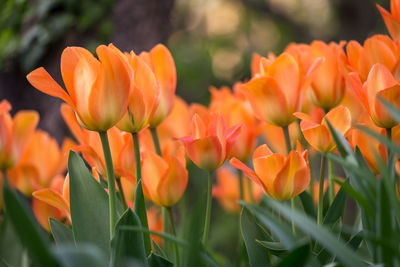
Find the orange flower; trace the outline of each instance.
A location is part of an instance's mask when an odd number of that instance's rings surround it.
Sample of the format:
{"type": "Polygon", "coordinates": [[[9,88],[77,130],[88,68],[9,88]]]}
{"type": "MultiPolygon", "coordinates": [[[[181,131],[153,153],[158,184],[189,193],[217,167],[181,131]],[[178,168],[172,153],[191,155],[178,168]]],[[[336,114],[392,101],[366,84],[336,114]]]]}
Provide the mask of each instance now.
{"type": "MultiPolygon", "coordinates": [[[[386,151],[384,146],[376,139],[372,137],[366,133],[358,129],[351,129],[347,135],[349,142],[353,149],[357,146],[360,150],[364,157],[372,172],[376,174],[379,173],[379,167],[376,156],[377,158],[378,154],[386,163],[386,151]]],[[[367,127],[376,132],[384,135],[384,129],[377,127],[365,112],[358,120],[358,125],[362,125],[367,127]]]]}
{"type": "Polygon", "coordinates": [[[390,13],[379,5],[377,3],[376,5],[382,16],[389,32],[393,39],[400,41],[400,1],[398,0],[391,0],[390,5],[390,7],[391,13],[390,13]]]}
{"type": "MultiPolygon", "coordinates": [[[[262,136],[269,147],[273,152],[277,153],[286,154],[286,145],[283,133],[282,127],[279,127],[271,124],[265,123],[263,126],[262,136]]],[[[299,128],[297,122],[294,122],[289,125],[289,129],[290,137],[291,144],[294,144],[299,140],[300,134],[299,128]]]]}
{"type": "Polygon", "coordinates": [[[134,75],[132,79],[134,82],[133,90],[129,100],[128,110],[117,126],[121,130],[132,133],[135,133],[147,126],[158,106],[160,95],[160,86],[156,79],[156,78],[150,67],[145,62],[145,61],[132,52],[126,56],[128,61],[134,72],[134,75]]]}
{"type": "Polygon", "coordinates": [[[211,95],[210,112],[219,112],[224,115],[228,128],[232,127],[235,125],[242,123],[242,125],[238,139],[234,145],[230,155],[238,158],[243,161],[247,161],[251,156],[251,154],[256,145],[257,137],[260,133],[262,129],[259,121],[255,118],[250,105],[245,101],[245,97],[239,90],[241,85],[237,83],[234,87],[234,92],[232,93],[228,87],[222,87],[219,91],[214,87],[210,87],[211,95]]]}
{"type": "Polygon", "coordinates": [[[200,117],[197,113],[193,116],[192,123],[192,135],[178,139],[185,145],[187,153],[190,158],[198,167],[212,172],[223,164],[231,152],[240,132],[240,125],[236,125],[228,130],[226,128],[226,123],[223,115],[212,113],[206,116],[200,117]]]}
{"type": "Polygon", "coordinates": [[[64,141],[61,148],[59,146],[56,140],[43,131],[37,130],[33,135],[26,147],[17,165],[8,171],[8,175],[10,182],[26,195],[30,196],[33,191],[42,188],[49,187],[52,182],[52,179],[58,175],[63,175],[67,167],[68,152],[75,144],[71,139],[67,138],[64,141]]]}
{"type": "Polygon", "coordinates": [[[28,74],[27,79],[35,88],[45,93],[63,100],[73,108],[81,125],[89,130],[102,132],[107,130],[116,124],[127,111],[128,101],[131,90],[131,69],[120,51],[112,45],[107,46],[101,45],[96,50],[99,60],[98,60],[86,49],[79,47],[67,47],[63,52],[61,58],[61,72],[67,92],[60,87],[43,67],[37,69],[28,74]]]}
{"type": "MultiPolygon", "coordinates": [[[[147,210],[147,215],[149,230],[157,232],[163,232],[163,226],[160,209],[156,206],[153,206],[147,210]]],[[[162,244],[162,240],[164,240],[159,236],[153,235],[151,234],[150,236],[152,240],[154,240],[159,246],[162,244]]]]}
{"type": "Polygon", "coordinates": [[[382,128],[392,128],[398,124],[378,99],[378,96],[385,100],[398,109],[400,108],[400,86],[387,68],[383,65],[378,63],[373,66],[370,71],[366,82],[363,85],[359,77],[356,73],[350,73],[348,77],[350,85],[353,89],[376,125],[382,128]]]}
{"type": "Polygon", "coordinates": [[[65,179],[61,176],[58,176],[53,179],[52,183],[49,188],[40,189],[40,190],[33,192],[33,196],[32,207],[35,215],[40,224],[48,231],[50,231],[50,227],[48,219],[50,217],[59,220],[66,218],[68,223],[71,224],[71,219],[69,197],[69,179],[68,174],[65,179]]]}
{"type": "Polygon", "coordinates": [[[349,68],[351,71],[358,72],[363,82],[366,81],[369,72],[373,65],[377,63],[383,64],[387,68],[395,75],[397,80],[400,73],[399,67],[398,60],[400,56],[400,52],[399,45],[387,36],[385,35],[374,35],[365,41],[362,47],[358,42],[354,41],[350,41],[346,47],[348,58],[349,68]]]}
{"type": "Polygon", "coordinates": [[[308,164],[308,152],[306,149],[303,153],[299,143],[297,143],[297,150],[292,150],[287,157],[282,154],[276,153],[272,153],[268,146],[264,144],[258,147],[253,154],[253,161],[254,171],[249,168],[235,157],[230,160],[231,165],[243,171],[245,175],[261,186],[268,195],[275,199],[282,200],[287,200],[296,196],[304,191],[308,186],[310,179],[310,172],[308,164]]]}
{"type": "MultiPolygon", "coordinates": [[[[240,205],[237,203],[240,199],[238,175],[232,172],[230,168],[223,166],[217,170],[216,175],[217,183],[213,185],[212,191],[212,195],[217,198],[222,207],[229,212],[236,213],[240,212],[240,205]]],[[[261,187],[257,184],[250,180],[247,180],[252,183],[253,195],[254,199],[258,202],[262,195],[262,191],[261,187]]],[[[245,181],[243,181],[244,200],[247,202],[250,202],[249,184],[245,181]]]]}
{"type": "Polygon", "coordinates": [[[11,106],[8,101],[4,100],[0,102],[0,170],[5,170],[11,168],[16,164],[20,157],[26,144],[30,139],[34,131],[39,120],[39,114],[35,111],[18,111],[13,119],[9,112],[11,110],[11,106]]]}
{"type": "Polygon", "coordinates": [[[243,85],[243,90],[252,107],[254,113],[259,119],[278,126],[287,126],[296,119],[292,114],[298,110],[300,105],[300,95],[302,87],[306,85],[309,81],[309,77],[311,73],[315,68],[316,64],[310,68],[309,73],[302,79],[298,63],[293,56],[288,53],[283,53],[274,61],[264,58],[260,59],[261,69],[261,75],[257,75],[248,82],[243,85]]]}
{"type": "Polygon", "coordinates": [[[159,85],[160,85],[161,89],[159,104],[155,112],[150,121],[150,127],[153,128],[157,127],[168,115],[172,109],[174,101],[175,92],[177,81],[176,70],[174,61],[172,56],[168,49],[162,44],[158,44],[149,51],[151,52],[143,52],[138,56],[145,61],[152,70],[159,85]]]}
{"type": "Polygon", "coordinates": [[[142,169],[142,178],[144,194],[156,204],[165,207],[170,207],[180,200],[186,188],[188,180],[188,173],[186,169],[186,161],[184,148],[182,144],[175,155],[172,155],[164,151],[163,157],[161,157],[152,151],[147,151],[143,154],[142,169]]]}
{"type": "Polygon", "coordinates": [[[297,111],[294,115],[302,120],[300,126],[304,136],[308,143],[317,150],[321,152],[331,152],[335,150],[336,144],[329,130],[326,120],[330,122],[334,128],[339,130],[344,136],[351,127],[351,118],[350,111],[345,107],[340,105],[336,107],[330,111],[322,118],[318,120],[314,119],[307,114],[298,112],[297,111]]]}

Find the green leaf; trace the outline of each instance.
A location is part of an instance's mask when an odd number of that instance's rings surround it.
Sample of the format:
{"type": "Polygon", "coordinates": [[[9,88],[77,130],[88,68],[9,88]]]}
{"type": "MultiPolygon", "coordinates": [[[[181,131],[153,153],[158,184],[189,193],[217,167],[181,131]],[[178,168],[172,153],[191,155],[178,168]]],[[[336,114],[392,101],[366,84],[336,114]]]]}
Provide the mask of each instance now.
{"type": "Polygon", "coordinates": [[[400,122],[400,111],[398,110],[383,98],[382,97],[378,95],[378,99],[386,108],[393,117],[399,124],[400,122]]]}
{"type": "Polygon", "coordinates": [[[62,223],[58,221],[51,218],[49,219],[51,231],[54,239],[57,245],[68,243],[72,243],[73,245],[74,241],[73,234],[71,229],[62,223]]]}
{"type": "Polygon", "coordinates": [[[332,125],[329,121],[330,120],[326,119],[327,124],[330,131],[336,144],[338,150],[340,154],[343,158],[347,157],[349,155],[353,155],[352,150],[345,138],[341,133],[340,131],[334,129],[332,125]]]}
{"type": "Polygon", "coordinates": [[[5,211],[16,233],[24,247],[27,249],[31,259],[39,266],[58,266],[58,263],[56,259],[49,248],[50,244],[48,240],[44,237],[38,224],[29,214],[30,213],[26,205],[16,193],[12,191],[12,190],[6,182],[3,185],[3,195],[5,211]]]}
{"type": "Polygon", "coordinates": [[[160,247],[154,240],[152,240],[152,244],[154,249],[154,252],[155,254],[160,256],[166,258],[166,254],[165,253],[160,247]]]}
{"type": "Polygon", "coordinates": [[[142,233],[137,231],[125,231],[120,227],[126,226],[141,227],[141,225],[138,217],[132,210],[128,208],[120,219],[117,223],[114,237],[111,243],[111,266],[128,266],[128,263],[133,263],[137,264],[141,266],[148,266],[148,262],[147,262],[142,233]]]}
{"type": "Polygon", "coordinates": [[[288,250],[285,247],[281,242],[266,241],[262,241],[256,240],[257,244],[258,243],[267,249],[269,253],[270,253],[276,256],[279,256],[283,254],[287,253],[288,250]]]}
{"type": "Polygon", "coordinates": [[[294,249],[289,253],[282,258],[279,263],[274,266],[279,267],[290,267],[294,266],[298,267],[305,266],[307,262],[308,258],[310,254],[310,244],[306,244],[294,249]]]}
{"type": "Polygon", "coordinates": [[[58,246],[54,249],[54,253],[55,253],[62,264],[63,267],[86,267],[90,266],[103,267],[108,267],[106,257],[103,252],[95,246],[91,245],[77,245],[77,247],[71,244],[67,245],[63,244],[58,246]]]}
{"type": "MultiPolygon", "coordinates": [[[[334,223],[343,215],[345,207],[346,201],[346,196],[345,192],[343,188],[341,188],[337,194],[328,210],[323,222],[325,224],[332,224],[334,223]]],[[[347,182],[348,181],[344,182],[347,183],[347,182]]]]}
{"type": "Polygon", "coordinates": [[[95,180],[86,167],[83,161],[77,153],[71,151],[69,155],[68,166],[70,181],[70,204],[72,224],[72,229],[76,243],[88,243],[96,245],[99,248],[107,255],[109,255],[110,237],[109,216],[108,195],[101,185],[95,180]]]}
{"type": "Polygon", "coordinates": [[[264,233],[257,224],[254,217],[246,208],[242,208],[240,219],[240,227],[245,244],[249,259],[249,263],[251,267],[264,266],[269,263],[269,259],[265,249],[256,242],[256,239],[259,238],[264,239],[265,234],[264,233]]]}
{"type": "MultiPolygon", "coordinates": [[[[134,199],[134,211],[138,216],[143,227],[148,229],[148,225],[147,216],[144,197],[141,180],[139,181],[136,187],[136,189],[134,199]]],[[[146,254],[147,255],[149,255],[151,250],[151,244],[150,237],[149,233],[145,232],[143,232],[143,237],[146,254]]]]}
{"type": "Polygon", "coordinates": [[[362,231],[359,232],[359,233],[355,235],[349,240],[348,245],[354,249],[355,250],[357,250],[358,249],[360,245],[363,240],[362,231]]]}
{"type": "MultiPolygon", "coordinates": [[[[296,238],[293,236],[292,231],[288,224],[286,222],[282,221],[270,212],[257,206],[249,204],[240,200],[240,204],[244,206],[255,215],[259,222],[265,226],[275,235],[279,238],[281,243],[288,249],[292,249],[296,244],[296,238]]],[[[265,202],[268,202],[267,198],[265,202]]]]}
{"type": "Polygon", "coordinates": [[[173,263],[172,263],[163,257],[153,253],[149,256],[148,260],[149,266],[152,267],[172,267],[173,265],[173,263]]]}
{"type": "Polygon", "coordinates": [[[337,237],[331,233],[328,229],[323,226],[317,225],[314,221],[295,210],[292,210],[288,207],[272,199],[268,199],[266,202],[267,205],[277,212],[279,212],[281,216],[287,220],[292,221],[295,223],[299,230],[308,235],[316,241],[321,245],[333,255],[336,255],[340,262],[348,266],[365,266],[362,259],[358,254],[353,251],[345,244],[337,239],[337,237]]]}
{"type": "Polygon", "coordinates": [[[7,217],[6,213],[2,222],[1,220],[0,231],[0,258],[4,264],[11,266],[21,266],[22,264],[21,260],[22,260],[23,247],[10,221],[7,217]]]}
{"type": "Polygon", "coordinates": [[[305,191],[299,195],[303,208],[307,215],[308,215],[314,218],[317,218],[317,214],[315,205],[311,196],[307,191],[305,191]]]}

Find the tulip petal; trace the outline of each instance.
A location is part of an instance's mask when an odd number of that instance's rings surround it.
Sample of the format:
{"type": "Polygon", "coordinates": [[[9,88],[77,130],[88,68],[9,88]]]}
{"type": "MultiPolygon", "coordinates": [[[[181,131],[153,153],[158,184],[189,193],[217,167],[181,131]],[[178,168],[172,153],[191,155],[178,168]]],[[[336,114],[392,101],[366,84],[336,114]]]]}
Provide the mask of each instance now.
{"type": "MultiPolygon", "coordinates": [[[[374,104],[375,113],[372,117],[375,123],[381,127],[386,128],[391,128],[397,125],[398,123],[379,100],[377,97],[374,104]]],[[[376,94],[385,100],[397,109],[400,109],[400,88],[399,84],[389,88],[384,89],[376,94]]]]}
{"type": "Polygon", "coordinates": [[[22,146],[29,140],[29,138],[33,133],[39,121],[39,114],[35,111],[20,111],[15,115],[14,120],[13,127],[15,142],[18,148],[22,150],[22,146]]]}
{"type": "Polygon", "coordinates": [[[242,171],[246,176],[259,185],[264,188],[264,186],[255,172],[248,167],[246,165],[236,158],[232,158],[229,162],[232,166],[242,171]]]}
{"type": "Polygon", "coordinates": [[[168,165],[166,161],[155,153],[150,151],[149,151],[144,154],[143,158],[142,169],[142,181],[144,192],[152,201],[161,206],[161,204],[157,190],[161,179],[167,174],[168,169],[168,165]]]}
{"type": "Polygon", "coordinates": [[[78,141],[80,144],[88,143],[88,135],[86,131],[78,123],[76,115],[74,111],[70,106],[66,104],[62,104],[60,110],[64,121],[67,125],[69,129],[72,133],[73,135],[78,141]]]}
{"type": "Polygon", "coordinates": [[[207,130],[205,124],[200,116],[196,113],[193,115],[192,122],[192,134],[193,138],[198,139],[200,139],[206,137],[207,133],[207,130]]]}
{"type": "Polygon", "coordinates": [[[304,136],[308,143],[317,150],[323,152],[330,152],[334,150],[336,146],[326,126],[317,124],[311,127],[307,127],[306,129],[304,128],[308,125],[304,125],[307,123],[302,121],[301,124],[301,128],[304,136]]]}
{"type": "Polygon", "coordinates": [[[263,187],[270,196],[274,197],[275,195],[273,185],[277,175],[281,170],[284,165],[285,161],[285,156],[275,153],[277,154],[272,154],[268,156],[261,157],[255,158],[253,160],[254,169],[256,173],[263,185],[263,187]]]}
{"type": "Polygon", "coordinates": [[[322,125],[326,125],[327,127],[326,120],[327,120],[331,123],[334,129],[338,129],[344,136],[349,129],[350,129],[351,125],[351,116],[350,112],[347,107],[341,105],[336,107],[327,113],[322,122],[322,125]]]}
{"type": "Polygon", "coordinates": [[[366,92],[364,88],[363,87],[362,83],[358,74],[353,72],[353,73],[348,74],[348,82],[350,86],[353,90],[354,92],[360,100],[367,112],[370,113],[370,103],[366,92]]]}
{"type": "Polygon", "coordinates": [[[70,210],[69,205],[60,193],[53,189],[49,188],[44,188],[46,189],[41,189],[37,191],[33,192],[32,196],[46,203],[51,206],[56,208],[63,212],[68,217],[70,217],[70,210]]]}
{"type": "MultiPolygon", "coordinates": [[[[195,140],[191,142],[185,143],[186,150],[188,155],[193,162],[198,166],[204,169],[209,170],[214,170],[220,166],[223,162],[222,155],[222,147],[219,140],[217,136],[209,136],[204,138],[195,140]]],[[[180,139],[181,141],[184,139],[180,139]]]]}
{"type": "Polygon", "coordinates": [[[383,19],[390,34],[395,40],[400,40],[400,22],[395,19],[388,11],[384,9],[379,5],[378,4],[376,5],[381,14],[383,19]]]}

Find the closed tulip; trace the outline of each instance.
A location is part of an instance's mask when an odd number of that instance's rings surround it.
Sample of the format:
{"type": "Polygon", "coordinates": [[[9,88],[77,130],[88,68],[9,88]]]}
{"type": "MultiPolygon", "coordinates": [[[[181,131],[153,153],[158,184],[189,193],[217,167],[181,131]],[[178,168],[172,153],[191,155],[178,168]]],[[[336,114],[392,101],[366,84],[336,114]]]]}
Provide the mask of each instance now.
{"type": "Polygon", "coordinates": [[[350,85],[357,95],[360,101],[364,106],[365,109],[369,114],[371,118],[378,127],[385,128],[391,128],[397,125],[398,123],[379,100],[378,97],[380,97],[398,109],[400,108],[400,86],[391,73],[383,64],[376,64],[371,68],[367,80],[363,85],[357,73],[350,73],[348,77],[350,85]]]}
{"type": "Polygon", "coordinates": [[[268,195],[273,198],[279,200],[287,200],[296,196],[306,190],[310,181],[310,170],[308,164],[308,151],[306,150],[302,152],[299,143],[297,145],[297,150],[292,150],[287,157],[285,155],[277,153],[272,153],[268,146],[264,144],[258,147],[253,154],[253,161],[254,171],[249,168],[235,157],[230,160],[231,165],[243,171],[245,175],[261,186],[268,195]]]}
{"type": "Polygon", "coordinates": [[[237,139],[240,132],[240,125],[236,125],[228,130],[223,115],[219,114],[211,114],[201,117],[196,113],[192,119],[192,123],[191,136],[185,137],[178,139],[182,141],[185,146],[187,153],[190,158],[198,167],[209,171],[213,171],[222,165],[229,155],[237,139]]]}
{"type": "Polygon", "coordinates": [[[86,49],[79,47],[67,47],[63,52],[61,58],[61,72],[66,89],[66,91],[55,82],[55,81],[43,67],[37,69],[28,74],[27,79],[35,88],[45,93],[63,100],[73,108],[81,125],[87,129],[93,131],[104,132],[120,121],[122,117],[127,111],[128,101],[132,85],[131,81],[132,71],[123,55],[118,49],[111,45],[107,46],[101,45],[96,50],[99,61],[86,49]]]}
{"type": "Polygon", "coordinates": [[[298,112],[294,115],[302,120],[300,124],[301,129],[304,136],[307,141],[312,147],[321,152],[331,152],[335,150],[336,144],[329,130],[326,120],[327,120],[332,124],[333,128],[339,130],[343,135],[347,133],[351,126],[351,117],[350,112],[347,107],[342,106],[338,106],[327,113],[324,117],[319,120],[313,118],[307,114],[298,112]]]}

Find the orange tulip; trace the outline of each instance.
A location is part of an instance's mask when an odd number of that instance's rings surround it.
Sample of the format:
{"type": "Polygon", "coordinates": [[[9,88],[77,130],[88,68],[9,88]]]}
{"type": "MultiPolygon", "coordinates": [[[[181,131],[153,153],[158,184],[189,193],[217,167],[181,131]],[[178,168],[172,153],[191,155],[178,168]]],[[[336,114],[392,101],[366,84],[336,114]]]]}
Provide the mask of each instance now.
{"type": "MultiPolygon", "coordinates": [[[[216,175],[217,183],[213,185],[212,191],[212,195],[217,198],[222,207],[229,212],[236,213],[240,212],[240,205],[237,203],[240,199],[238,175],[232,172],[230,168],[223,166],[217,170],[216,175]]],[[[260,186],[252,181],[247,180],[252,183],[253,194],[253,198],[258,202],[262,195],[262,190],[260,186]]],[[[246,202],[250,202],[249,184],[244,180],[243,187],[244,195],[244,199],[246,202]]]]}
{"type": "Polygon", "coordinates": [[[307,114],[298,112],[297,111],[294,115],[302,120],[300,126],[304,136],[308,143],[317,150],[321,152],[331,152],[335,150],[336,144],[329,130],[326,120],[328,120],[336,130],[339,130],[344,136],[351,127],[351,118],[350,111],[346,107],[342,106],[337,106],[326,114],[324,117],[317,121],[307,114]]]}
{"type": "Polygon", "coordinates": [[[127,55],[127,59],[134,72],[134,75],[132,79],[134,82],[133,90],[129,100],[128,111],[117,125],[118,128],[126,132],[135,133],[147,126],[158,106],[160,97],[160,86],[156,79],[156,78],[150,67],[145,62],[145,61],[132,52],[127,55]]]}
{"type": "Polygon", "coordinates": [[[390,5],[390,7],[391,13],[390,13],[379,5],[377,3],[376,5],[382,16],[389,32],[393,39],[400,41],[400,1],[398,0],[391,0],[390,5]]]}
{"type": "MultiPolygon", "coordinates": [[[[159,232],[163,232],[163,225],[162,221],[161,212],[157,206],[153,206],[147,210],[147,216],[149,229],[152,231],[159,232]]],[[[150,235],[151,239],[155,241],[159,246],[162,244],[162,240],[163,240],[160,236],[152,235],[150,235]]]]}
{"type": "MultiPolygon", "coordinates": [[[[364,157],[372,172],[376,174],[379,173],[379,165],[376,158],[379,154],[385,163],[387,153],[384,146],[376,139],[372,137],[366,133],[360,130],[355,128],[350,130],[347,135],[349,142],[353,149],[357,146],[360,150],[364,157]]],[[[378,133],[384,135],[384,129],[377,127],[365,112],[358,120],[358,125],[365,126],[378,133]]]]}
{"type": "Polygon", "coordinates": [[[187,153],[190,158],[198,167],[212,172],[223,164],[231,152],[240,132],[240,125],[236,125],[228,130],[226,128],[226,123],[223,115],[212,113],[206,116],[200,117],[197,113],[193,116],[192,123],[192,131],[191,136],[184,137],[179,139],[185,146],[187,153]]]}
{"type": "Polygon", "coordinates": [[[177,80],[175,64],[172,56],[168,49],[162,44],[158,44],[149,51],[151,52],[143,52],[138,56],[145,61],[152,70],[159,85],[160,85],[161,89],[159,104],[155,112],[150,121],[150,127],[153,128],[157,127],[168,115],[172,109],[173,106],[177,80]]]}
{"type": "Polygon", "coordinates": [[[186,169],[186,163],[184,147],[181,145],[175,156],[165,152],[162,158],[153,151],[146,151],[143,156],[142,167],[142,178],[144,194],[156,204],[165,207],[170,207],[180,200],[186,188],[188,180],[188,172],[186,169]]]}
{"type": "Polygon", "coordinates": [[[376,125],[382,128],[391,128],[397,125],[397,121],[393,118],[383,105],[378,99],[378,96],[385,100],[398,109],[400,108],[400,86],[388,69],[383,64],[375,64],[370,71],[366,82],[363,85],[359,77],[356,73],[350,73],[348,77],[350,85],[353,89],[376,125]]]}
{"type": "Polygon", "coordinates": [[[33,191],[43,188],[49,187],[54,177],[64,174],[67,167],[68,152],[75,144],[71,139],[67,138],[64,141],[61,148],[59,146],[56,140],[43,131],[37,130],[33,135],[26,147],[17,165],[8,171],[8,175],[10,182],[26,195],[30,196],[33,191]]]}
{"type": "Polygon", "coordinates": [[[317,65],[317,63],[310,67],[309,73],[302,79],[298,63],[293,56],[288,53],[283,53],[274,61],[263,58],[260,61],[261,67],[261,75],[257,75],[248,82],[243,85],[243,91],[251,105],[254,113],[260,120],[279,126],[287,126],[296,119],[292,114],[298,110],[300,106],[300,102],[301,88],[308,85],[310,75],[317,65]]]}
{"type": "Polygon", "coordinates": [[[243,161],[247,161],[250,157],[256,145],[257,137],[260,133],[262,129],[259,121],[255,118],[250,106],[245,100],[244,96],[239,90],[240,84],[235,84],[233,95],[228,87],[222,87],[219,91],[214,87],[210,87],[211,95],[210,112],[219,112],[224,115],[228,128],[232,127],[242,122],[242,125],[238,139],[234,145],[230,155],[238,158],[243,161]]]}
{"type": "Polygon", "coordinates": [[[120,120],[127,110],[129,96],[131,92],[131,73],[132,71],[122,53],[112,45],[107,46],[101,45],[96,50],[99,60],[98,60],[86,49],[79,47],[67,47],[63,52],[61,58],[61,72],[67,92],[60,87],[43,67],[37,69],[28,74],[27,79],[35,88],[45,93],[63,100],[73,108],[81,125],[89,130],[102,132],[107,130],[116,124],[120,120]]]}
{"type": "Polygon", "coordinates": [[[71,223],[71,219],[69,197],[69,179],[68,174],[65,179],[61,176],[58,176],[53,179],[52,183],[49,188],[41,189],[33,192],[33,196],[32,207],[35,215],[40,224],[48,231],[50,231],[50,228],[48,220],[49,217],[59,220],[66,218],[68,223],[71,223]]]}
{"type": "Polygon", "coordinates": [[[269,196],[275,199],[282,200],[287,200],[296,196],[306,190],[310,181],[310,172],[308,164],[308,150],[302,151],[299,143],[297,143],[297,150],[292,150],[287,157],[285,155],[277,153],[272,153],[268,146],[264,144],[258,147],[253,154],[253,161],[254,171],[249,168],[235,157],[230,160],[231,165],[243,171],[245,175],[260,185],[269,196]]]}
{"type": "Polygon", "coordinates": [[[358,72],[362,81],[366,81],[369,72],[373,65],[377,63],[383,64],[387,68],[395,75],[396,79],[400,78],[400,64],[397,62],[400,56],[400,52],[399,45],[395,42],[389,37],[385,35],[375,35],[365,40],[365,41],[362,47],[358,42],[354,41],[350,41],[346,47],[348,58],[348,62],[350,71],[358,72]]]}
{"type": "MultiPolygon", "coordinates": [[[[276,153],[286,154],[286,145],[282,128],[271,124],[266,123],[263,125],[262,136],[263,138],[273,152],[276,153]]],[[[291,144],[295,144],[300,137],[300,133],[299,128],[297,122],[294,122],[289,125],[290,140],[291,144]]]]}
{"type": "Polygon", "coordinates": [[[35,111],[20,111],[15,114],[14,118],[12,118],[9,112],[11,110],[11,106],[8,101],[4,100],[0,102],[0,170],[6,170],[14,166],[18,161],[26,144],[30,139],[34,131],[39,120],[39,114],[35,111]]]}

